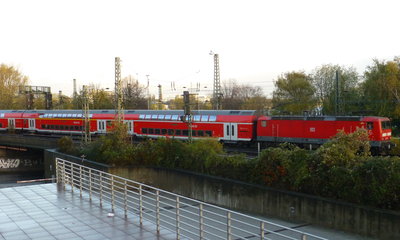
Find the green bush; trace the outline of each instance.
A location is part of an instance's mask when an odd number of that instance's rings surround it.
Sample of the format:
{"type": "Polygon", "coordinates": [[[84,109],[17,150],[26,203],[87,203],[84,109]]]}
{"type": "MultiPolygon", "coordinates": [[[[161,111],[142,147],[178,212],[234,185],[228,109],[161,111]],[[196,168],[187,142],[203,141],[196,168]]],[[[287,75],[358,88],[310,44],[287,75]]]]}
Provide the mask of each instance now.
{"type": "Polygon", "coordinates": [[[74,155],[78,153],[78,149],[75,146],[72,139],[70,137],[66,136],[65,136],[61,138],[57,141],[58,150],[63,153],[74,155]]]}

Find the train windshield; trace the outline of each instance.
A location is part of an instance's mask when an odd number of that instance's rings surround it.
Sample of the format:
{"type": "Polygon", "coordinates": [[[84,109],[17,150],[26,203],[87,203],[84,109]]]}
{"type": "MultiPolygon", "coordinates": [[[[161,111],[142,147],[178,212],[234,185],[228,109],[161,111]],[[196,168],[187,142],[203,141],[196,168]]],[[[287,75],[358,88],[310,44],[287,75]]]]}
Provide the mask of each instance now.
{"type": "Polygon", "coordinates": [[[382,121],[381,123],[382,129],[391,129],[391,122],[389,121],[382,121]]]}

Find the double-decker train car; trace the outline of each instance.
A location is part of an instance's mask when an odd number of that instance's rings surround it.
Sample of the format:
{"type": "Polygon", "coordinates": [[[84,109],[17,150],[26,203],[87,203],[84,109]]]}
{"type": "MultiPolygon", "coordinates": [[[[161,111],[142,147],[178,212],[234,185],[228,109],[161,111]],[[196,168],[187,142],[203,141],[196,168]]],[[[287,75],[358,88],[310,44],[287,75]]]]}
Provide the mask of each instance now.
{"type": "Polygon", "coordinates": [[[383,117],[375,117],[369,116],[367,117],[353,116],[270,116],[263,116],[258,119],[257,128],[257,141],[262,142],[267,144],[272,143],[278,143],[289,142],[311,147],[321,145],[337,134],[339,130],[343,130],[346,133],[351,133],[357,130],[357,128],[364,128],[368,131],[371,147],[378,148],[390,148],[391,130],[390,119],[383,117]]]}
{"type": "MultiPolygon", "coordinates": [[[[193,140],[208,137],[215,138],[222,142],[235,143],[260,143],[265,146],[286,142],[302,145],[310,148],[323,144],[336,134],[340,129],[348,133],[354,132],[358,128],[364,128],[368,130],[371,147],[379,149],[390,148],[391,131],[390,120],[384,117],[328,116],[258,116],[254,110],[204,110],[192,111],[191,127],[184,118],[184,112],[180,110],[125,110],[124,115],[124,121],[128,127],[128,132],[131,136],[156,138],[163,137],[171,137],[179,139],[188,139],[191,133],[193,140]]],[[[85,116],[81,110],[0,110],[0,131],[26,132],[48,134],[65,134],[69,135],[80,134],[84,131],[85,116]]],[[[116,110],[91,110],[87,117],[89,122],[89,130],[91,134],[98,135],[105,134],[113,129],[116,115],[116,110]]]]}
{"type": "MultiPolygon", "coordinates": [[[[257,118],[254,111],[225,110],[217,111],[210,111],[204,110],[192,111],[192,119],[190,128],[188,121],[181,121],[184,116],[184,112],[179,110],[168,111],[146,110],[126,110],[124,113],[124,121],[128,126],[128,133],[133,136],[154,138],[163,137],[172,137],[180,139],[188,139],[191,127],[191,134],[194,139],[208,137],[216,138],[221,141],[228,142],[249,142],[255,139],[255,129],[257,118]]],[[[41,133],[62,134],[82,134],[84,123],[84,114],[78,110],[15,110],[13,111],[0,111],[0,130],[28,131],[41,133]]],[[[92,110],[89,114],[89,129],[91,134],[104,134],[112,130],[114,121],[116,114],[116,110],[92,110]]]]}

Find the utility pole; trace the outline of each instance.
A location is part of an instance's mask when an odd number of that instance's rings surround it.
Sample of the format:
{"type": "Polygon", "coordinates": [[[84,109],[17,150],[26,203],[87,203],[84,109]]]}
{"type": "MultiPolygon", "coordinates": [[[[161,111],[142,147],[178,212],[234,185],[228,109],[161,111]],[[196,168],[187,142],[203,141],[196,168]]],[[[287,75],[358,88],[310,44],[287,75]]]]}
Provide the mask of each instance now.
{"type": "Polygon", "coordinates": [[[58,107],[62,109],[63,107],[64,102],[62,94],[62,92],[63,91],[59,90],[59,104],[58,105],[60,106],[58,107]]]}
{"type": "Polygon", "coordinates": [[[91,141],[90,127],[89,104],[88,87],[84,85],[83,84],[82,94],[83,102],[82,100],[83,107],[82,105],[84,121],[83,122],[83,127],[82,129],[84,138],[83,139],[83,144],[86,144],[91,141]]]}
{"type": "Polygon", "coordinates": [[[190,144],[192,141],[192,117],[190,107],[190,96],[189,91],[185,91],[183,92],[184,108],[184,114],[183,121],[188,123],[188,140],[190,144]]]}
{"type": "Polygon", "coordinates": [[[150,110],[150,100],[149,85],[149,75],[146,75],[147,79],[147,90],[148,104],[148,110],[150,110]]]}
{"type": "Polygon", "coordinates": [[[221,108],[221,99],[222,95],[221,91],[220,78],[219,59],[219,55],[214,53],[211,50],[210,55],[214,55],[214,80],[213,99],[213,108],[216,110],[220,110],[221,108]]]}
{"type": "Polygon", "coordinates": [[[158,100],[159,106],[159,110],[162,110],[162,85],[159,84],[158,86],[159,90],[159,102],[158,100]]]}
{"type": "Polygon", "coordinates": [[[339,111],[340,113],[339,98],[339,72],[340,71],[336,70],[336,78],[335,76],[336,83],[335,81],[336,85],[336,89],[335,104],[335,115],[338,115],[339,111]]]}
{"type": "Polygon", "coordinates": [[[124,117],[122,102],[123,104],[122,84],[121,77],[121,72],[120,61],[121,61],[119,57],[115,57],[115,91],[116,111],[116,120],[120,123],[123,121],[124,117]]]}
{"type": "Polygon", "coordinates": [[[74,108],[76,109],[78,108],[77,101],[77,92],[76,79],[73,79],[73,100],[74,108]]]}

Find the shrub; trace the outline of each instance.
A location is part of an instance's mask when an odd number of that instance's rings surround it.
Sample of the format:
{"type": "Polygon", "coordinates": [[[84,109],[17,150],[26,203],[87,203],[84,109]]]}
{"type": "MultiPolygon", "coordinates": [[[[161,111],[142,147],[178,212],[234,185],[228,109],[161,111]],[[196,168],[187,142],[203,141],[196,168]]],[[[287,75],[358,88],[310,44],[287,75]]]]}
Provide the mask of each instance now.
{"type": "Polygon", "coordinates": [[[75,146],[72,139],[71,138],[67,136],[64,136],[59,139],[58,139],[57,143],[58,149],[59,151],[64,153],[74,155],[78,153],[78,149],[75,146]]]}

